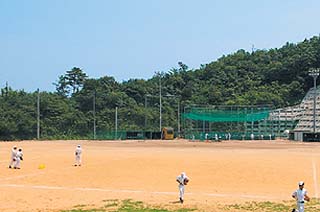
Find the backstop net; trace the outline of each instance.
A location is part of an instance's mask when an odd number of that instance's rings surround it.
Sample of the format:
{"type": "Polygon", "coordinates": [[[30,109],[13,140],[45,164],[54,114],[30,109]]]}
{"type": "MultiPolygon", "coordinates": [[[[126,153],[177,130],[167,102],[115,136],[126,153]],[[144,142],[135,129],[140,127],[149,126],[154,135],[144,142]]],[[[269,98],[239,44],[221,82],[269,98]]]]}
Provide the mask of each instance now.
{"type": "Polygon", "coordinates": [[[189,139],[212,140],[224,140],[231,139],[244,140],[253,139],[257,140],[260,139],[264,140],[274,139],[277,127],[277,120],[272,120],[270,113],[272,109],[271,105],[253,106],[232,106],[218,105],[216,106],[190,106],[185,108],[182,115],[183,123],[183,132],[185,137],[189,139]]]}

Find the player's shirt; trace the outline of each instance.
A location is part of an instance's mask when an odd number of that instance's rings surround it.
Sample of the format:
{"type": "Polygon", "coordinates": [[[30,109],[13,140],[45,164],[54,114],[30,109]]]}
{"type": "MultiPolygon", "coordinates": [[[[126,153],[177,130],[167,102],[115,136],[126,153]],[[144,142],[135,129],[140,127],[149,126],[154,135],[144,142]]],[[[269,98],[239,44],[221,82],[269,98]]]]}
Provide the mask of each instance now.
{"type": "Polygon", "coordinates": [[[11,159],[12,158],[13,159],[17,157],[17,150],[12,149],[11,159]]]}
{"type": "Polygon", "coordinates": [[[304,198],[306,194],[307,196],[307,190],[303,188],[301,191],[301,189],[297,189],[297,190],[293,192],[292,196],[298,197],[297,198],[297,202],[300,203],[304,203],[304,198]]]}
{"type": "Polygon", "coordinates": [[[17,160],[18,159],[19,161],[22,156],[23,158],[23,153],[19,151],[16,153],[17,160]]]}
{"type": "Polygon", "coordinates": [[[186,175],[181,176],[183,175],[179,175],[176,179],[179,181],[179,185],[184,185],[184,180],[186,179],[190,180],[189,179],[186,175]]]}
{"type": "Polygon", "coordinates": [[[78,146],[75,151],[76,156],[81,156],[82,150],[82,148],[78,148],[78,146]]]}

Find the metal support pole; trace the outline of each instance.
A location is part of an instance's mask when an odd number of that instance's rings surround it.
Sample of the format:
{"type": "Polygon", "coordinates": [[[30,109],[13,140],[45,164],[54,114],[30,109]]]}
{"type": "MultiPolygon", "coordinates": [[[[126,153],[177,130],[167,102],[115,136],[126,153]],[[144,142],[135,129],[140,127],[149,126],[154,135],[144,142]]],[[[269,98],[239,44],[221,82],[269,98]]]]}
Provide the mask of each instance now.
{"type": "Polygon", "coordinates": [[[147,128],[147,95],[145,95],[145,121],[144,125],[146,125],[144,127],[146,132],[147,128]]]}
{"type": "Polygon", "coordinates": [[[316,95],[317,97],[316,90],[316,82],[317,78],[319,75],[320,69],[318,68],[314,69],[310,69],[309,74],[309,76],[312,76],[314,81],[314,89],[313,106],[313,133],[317,132],[316,131],[316,95]]]}
{"type": "Polygon", "coordinates": [[[178,110],[177,117],[178,115],[177,120],[178,133],[178,137],[180,137],[180,99],[178,99],[178,110]]]}
{"type": "Polygon", "coordinates": [[[40,138],[40,92],[38,88],[37,90],[37,140],[41,139],[40,138]]]}
{"type": "Polygon", "coordinates": [[[314,82],[314,91],[313,106],[313,133],[317,132],[316,131],[316,82],[317,76],[313,76],[314,82]]]}
{"type": "MultiPolygon", "coordinates": [[[[159,126],[160,126],[159,129],[161,133],[162,129],[162,95],[161,80],[161,72],[159,75],[159,105],[160,103],[159,107],[160,117],[159,116],[160,121],[159,126]]],[[[161,140],[162,138],[162,132],[161,134],[161,140]]]]}
{"type": "Polygon", "coordinates": [[[116,107],[115,116],[115,139],[117,139],[117,135],[118,131],[117,133],[118,129],[118,107],[116,107]]]}
{"type": "Polygon", "coordinates": [[[96,92],[94,92],[93,97],[93,138],[95,141],[96,137],[96,92]]]}

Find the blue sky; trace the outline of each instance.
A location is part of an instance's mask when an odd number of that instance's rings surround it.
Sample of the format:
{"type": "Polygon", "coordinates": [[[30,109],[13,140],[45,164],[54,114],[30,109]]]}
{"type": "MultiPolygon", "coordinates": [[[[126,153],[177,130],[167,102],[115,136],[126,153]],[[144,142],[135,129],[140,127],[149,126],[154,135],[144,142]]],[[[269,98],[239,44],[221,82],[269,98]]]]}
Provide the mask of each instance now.
{"type": "Polygon", "coordinates": [[[113,77],[120,82],[133,78],[151,78],[156,71],[167,71],[173,67],[177,67],[177,63],[181,61],[192,68],[198,68],[201,64],[205,64],[215,60],[223,55],[229,54],[239,49],[251,50],[253,44],[257,49],[266,49],[282,47],[287,41],[295,43],[319,34],[320,6],[320,0],[222,0],[93,0],[0,0],[0,87],[4,87],[6,82],[14,89],[33,91],[37,89],[49,91],[55,91],[53,83],[64,73],[74,67],[80,67],[92,78],[97,78],[108,75],[113,77]]]}

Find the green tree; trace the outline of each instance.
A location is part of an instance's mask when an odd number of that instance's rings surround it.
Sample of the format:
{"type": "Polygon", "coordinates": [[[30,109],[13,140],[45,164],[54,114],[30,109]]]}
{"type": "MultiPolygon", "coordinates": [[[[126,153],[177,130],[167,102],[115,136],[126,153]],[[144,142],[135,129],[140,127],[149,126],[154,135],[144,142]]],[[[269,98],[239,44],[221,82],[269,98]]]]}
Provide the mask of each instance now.
{"type": "Polygon", "coordinates": [[[56,90],[58,94],[65,96],[69,96],[74,95],[74,94],[79,92],[82,87],[83,87],[84,83],[88,77],[85,72],[84,72],[79,68],[75,67],[70,70],[67,71],[65,75],[63,75],[59,76],[58,82],[53,84],[56,86],[56,90]]]}

